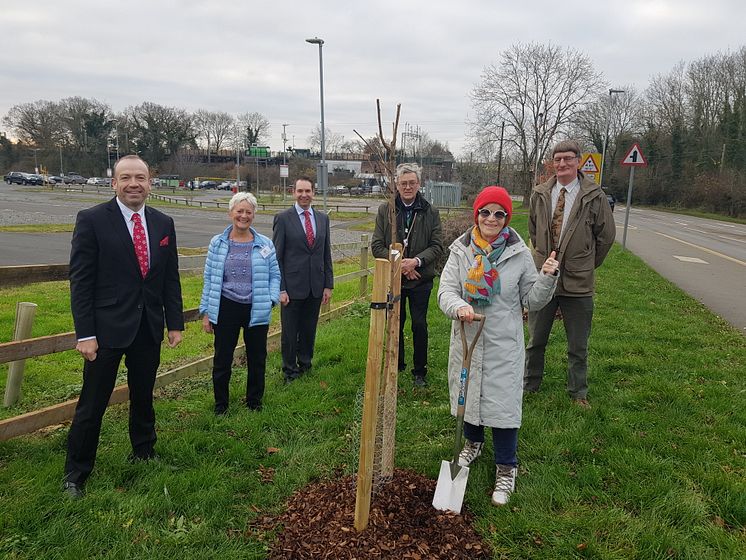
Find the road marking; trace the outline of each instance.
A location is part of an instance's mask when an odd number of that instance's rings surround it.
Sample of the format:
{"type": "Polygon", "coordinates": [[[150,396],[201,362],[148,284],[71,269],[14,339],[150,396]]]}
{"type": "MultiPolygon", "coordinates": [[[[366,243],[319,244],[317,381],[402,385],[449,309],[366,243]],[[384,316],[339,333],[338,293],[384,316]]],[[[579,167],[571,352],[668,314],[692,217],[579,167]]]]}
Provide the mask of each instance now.
{"type": "Polygon", "coordinates": [[[675,221],[673,222],[679,225],[687,226],[688,224],[687,222],[675,221]]]}
{"type": "Polygon", "coordinates": [[[744,243],[745,241],[741,239],[733,238],[728,236],[722,235],[718,235],[718,237],[729,240],[734,241],[741,243],[744,243]]]}
{"type": "Polygon", "coordinates": [[[671,255],[675,258],[681,261],[685,262],[701,264],[709,264],[709,263],[701,259],[694,257],[687,257],[685,256],[671,255]]]}
{"type": "Polygon", "coordinates": [[[659,232],[652,232],[656,234],[681,243],[690,246],[717,256],[722,258],[736,263],[742,266],[746,266],[746,262],[740,260],[721,253],[710,249],[705,247],[700,246],[659,232]]]}
{"type": "MultiPolygon", "coordinates": [[[[628,228],[630,230],[634,230],[638,229],[638,227],[633,225],[629,225],[628,228]]],[[[616,225],[615,223],[616,228],[621,228],[625,227],[621,224],[617,223],[616,225]]]]}

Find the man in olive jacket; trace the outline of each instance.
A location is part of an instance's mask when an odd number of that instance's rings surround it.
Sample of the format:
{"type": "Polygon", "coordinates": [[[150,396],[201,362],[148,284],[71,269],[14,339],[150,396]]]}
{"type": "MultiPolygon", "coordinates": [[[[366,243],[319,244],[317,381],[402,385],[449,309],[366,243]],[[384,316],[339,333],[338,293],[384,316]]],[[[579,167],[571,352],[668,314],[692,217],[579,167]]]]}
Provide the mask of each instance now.
{"type": "Polygon", "coordinates": [[[544,373],[545,349],[552,327],[557,308],[561,311],[568,344],[568,367],[567,390],[574,402],[585,408],[590,408],[587,396],[587,364],[588,344],[593,316],[595,277],[594,271],[602,264],[615,239],[615,224],[609,203],[601,188],[578,171],[580,148],[575,141],[562,141],[553,148],[552,155],[555,176],[546,182],[534,187],[529,204],[529,236],[534,249],[534,257],[537,268],[541,267],[552,250],[557,252],[556,258],[560,263],[560,275],[555,294],[551,302],[539,311],[530,311],[528,316],[529,340],[526,352],[526,365],[523,389],[528,392],[538,392],[544,373]]]}
{"type": "MultiPolygon", "coordinates": [[[[435,274],[435,264],[443,251],[443,245],[439,212],[419,193],[421,176],[420,166],[412,163],[404,163],[397,166],[395,178],[397,190],[395,201],[397,230],[396,241],[404,245],[402,264],[402,280],[398,366],[399,371],[404,371],[406,364],[404,350],[404,326],[406,319],[406,304],[408,300],[413,340],[413,372],[415,386],[426,386],[428,337],[427,316],[428,304],[435,274]]],[[[379,207],[372,242],[372,252],[375,257],[388,259],[390,245],[392,241],[389,219],[389,206],[387,201],[379,207]]]]}

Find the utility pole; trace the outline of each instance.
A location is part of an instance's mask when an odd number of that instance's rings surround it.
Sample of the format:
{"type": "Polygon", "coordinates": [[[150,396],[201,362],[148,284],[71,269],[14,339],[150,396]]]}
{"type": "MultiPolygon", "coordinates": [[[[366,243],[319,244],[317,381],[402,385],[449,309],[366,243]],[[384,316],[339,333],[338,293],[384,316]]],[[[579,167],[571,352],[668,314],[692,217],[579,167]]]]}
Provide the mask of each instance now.
{"type": "Polygon", "coordinates": [[[501,175],[502,158],[503,152],[503,143],[504,137],[505,121],[502,121],[501,129],[500,142],[498,162],[497,180],[497,184],[500,185],[501,175]]]}
{"type": "MultiPolygon", "coordinates": [[[[287,165],[286,158],[286,145],[287,141],[286,128],[288,126],[287,122],[282,124],[283,128],[282,138],[283,144],[283,165],[287,165]]],[[[282,186],[283,190],[283,203],[286,199],[286,191],[287,177],[283,176],[283,182],[282,186]]]]}
{"type": "Polygon", "coordinates": [[[606,131],[603,144],[601,167],[599,179],[599,183],[602,187],[603,185],[604,170],[606,161],[606,155],[610,126],[612,102],[612,98],[613,94],[624,93],[626,90],[616,89],[609,89],[609,97],[607,110],[608,112],[607,116],[606,131]]]}

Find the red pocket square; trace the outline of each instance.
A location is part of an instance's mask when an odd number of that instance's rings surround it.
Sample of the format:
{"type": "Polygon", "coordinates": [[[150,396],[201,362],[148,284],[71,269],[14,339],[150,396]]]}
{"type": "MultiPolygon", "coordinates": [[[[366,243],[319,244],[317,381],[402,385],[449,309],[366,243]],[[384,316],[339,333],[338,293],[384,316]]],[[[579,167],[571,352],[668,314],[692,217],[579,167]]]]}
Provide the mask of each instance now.
{"type": "Polygon", "coordinates": [[[169,245],[169,238],[170,237],[166,236],[159,242],[159,246],[163,247],[169,245]]]}

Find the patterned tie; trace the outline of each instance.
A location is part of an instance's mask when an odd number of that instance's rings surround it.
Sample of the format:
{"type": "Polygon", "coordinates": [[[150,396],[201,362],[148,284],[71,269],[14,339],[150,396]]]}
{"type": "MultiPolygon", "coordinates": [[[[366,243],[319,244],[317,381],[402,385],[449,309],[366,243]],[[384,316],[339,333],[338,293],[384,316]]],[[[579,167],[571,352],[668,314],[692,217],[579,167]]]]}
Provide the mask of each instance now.
{"type": "Polygon", "coordinates": [[[133,240],[135,252],[143,279],[147,274],[149,269],[146,237],[144,228],[139,214],[134,213],[131,218],[134,224],[133,231],[133,240]]]}
{"type": "Polygon", "coordinates": [[[307,209],[303,212],[305,220],[305,231],[308,244],[311,248],[314,246],[315,238],[311,221],[310,213],[307,209]]]}
{"type": "Polygon", "coordinates": [[[550,229],[552,237],[553,250],[558,251],[560,235],[562,228],[565,204],[566,188],[562,187],[557,202],[553,215],[550,229]]]}

